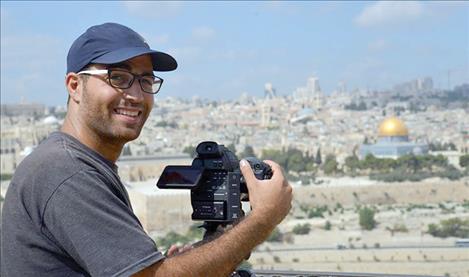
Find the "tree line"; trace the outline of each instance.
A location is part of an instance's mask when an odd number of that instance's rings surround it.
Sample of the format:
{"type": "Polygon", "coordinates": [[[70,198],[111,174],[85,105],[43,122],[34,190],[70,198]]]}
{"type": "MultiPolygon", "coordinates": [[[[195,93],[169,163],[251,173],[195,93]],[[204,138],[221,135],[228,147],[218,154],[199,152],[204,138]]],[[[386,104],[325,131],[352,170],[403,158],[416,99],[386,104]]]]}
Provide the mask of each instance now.
{"type": "Polygon", "coordinates": [[[449,163],[447,158],[441,155],[414,155],[412,154],[404,155],[396,159],[386,158],[378,158],[370,154],[361,160],[355,155],[350,156],[345,159],[344,169],[348,175],[354,176],[361,175],[367,175],[372,179],[390,182],[413,181],[419,181],[427,178],[434,177],[446,178],[452,180],[456,180],[468,174],[469,172],[466,160],[468,159],[469,155],[464,155],[460,157],[460,164],[464,171],[459,170],[449,163]]]}
{"type": "MultiPolygon", "coordinates": [[[[318,149],[315,154],[309,152],[305,152],[293,147],[285,149],[263,149],[259,158],[263,160],[267,159],[275,161],[282,166],[290,180],[308,183],[319,173],[329,176],[368,176],[372,179],[388,182],[417,181],[432,177],[446,178],[452,180],[457,180],[464,176],[469,174],[469,154],[462,155],[459,159],[459,164],[463,170],[458,169],[449,163],[447,158],[442,155],[416,155],[410,154],[404,155],[396,159],[386,158],[378,158],[369,153],[365,158],[360,159],[354,154],[346,157],[343,164],[339,164],[337,157],[333,154],[327,154],[325,158],[322,158],[321,149],[318,149]]],[[[226,147],[241,158],[256,156],[252,147],[248,145],[243,151],[236,152],[235,145],[231,144],[226,147]]],[[[195,147],[189,146],[184,149],[184,152],[189,154],[195,158],[195,147]]],[[[451,149],[453,145],[449,144],[442,147],[451,149]]]]}

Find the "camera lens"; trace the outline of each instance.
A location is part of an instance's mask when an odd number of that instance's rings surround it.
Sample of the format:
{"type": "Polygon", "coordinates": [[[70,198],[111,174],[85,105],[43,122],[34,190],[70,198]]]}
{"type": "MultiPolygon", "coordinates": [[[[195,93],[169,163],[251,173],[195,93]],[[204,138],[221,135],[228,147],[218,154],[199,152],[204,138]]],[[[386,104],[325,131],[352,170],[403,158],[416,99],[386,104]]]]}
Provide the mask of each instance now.
{"type": "Polygon", "coordinates": [[[260,169],[261,168],[260,164],[256,164],[254,167],[256,168],[254,169],[260,169]]]}
{"type": "Polygon", "coordinates": [[[211,145],[207,145],[205,148],[205,150],[210,152],[211,150],[212,152],[212,146],[211,145]]]}

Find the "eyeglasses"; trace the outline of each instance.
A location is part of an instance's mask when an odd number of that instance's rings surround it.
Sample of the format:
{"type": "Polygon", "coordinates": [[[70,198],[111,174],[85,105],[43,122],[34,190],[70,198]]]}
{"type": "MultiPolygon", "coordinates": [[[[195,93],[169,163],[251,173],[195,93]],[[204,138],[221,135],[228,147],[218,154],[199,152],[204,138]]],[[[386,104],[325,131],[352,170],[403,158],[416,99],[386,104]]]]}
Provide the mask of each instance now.
{"type": "Polygon", "coordinates": [[[156,94],[160,89],[163,82],[162,78],[152,75],[137,75],[132,73],[128,71],[117,69],[97,69],[93,70],[87,70],[81,71],[76,74],[96,75],[107,74],[107,80],[110,85],[115,88],[123,89],[127,89],[131,87],[136,78],[138,79],[141,89],[145,92],[151,94],[156,94]]]}

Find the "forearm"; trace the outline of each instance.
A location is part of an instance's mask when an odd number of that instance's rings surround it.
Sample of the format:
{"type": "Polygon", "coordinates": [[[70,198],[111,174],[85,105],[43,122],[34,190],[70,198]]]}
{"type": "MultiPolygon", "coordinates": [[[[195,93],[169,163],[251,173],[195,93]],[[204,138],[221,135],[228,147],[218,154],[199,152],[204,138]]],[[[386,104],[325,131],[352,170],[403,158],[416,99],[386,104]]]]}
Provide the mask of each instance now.
{"type": "Polygon", "coordinates": [[[169,258],[155,264],[139,273],[138,276],[217,276],[228,276],[236,267],[252,250],[256,246],[265,240],[274,228],[288,213],[291,207],[292,189],[284,177],[280,166],[272,161],[264,161],[271,166],[273,173],[272,178],[267,180],[258,180],[255,176],[247,161],[241,160],[240,167],[247,184],[252,212],[243,221],[216,239],[175,257],[169,258]]]}
{"type": "Polygon", "coordinates": [[[269,221],[254,214],[248,216],[241,222],[237,225],[218,238],[212,241],[178,256],[166,259],[153,267],[154,276],[228,276],[249,254],[254,247],[264,241],[269,235],[273,228],[269,221]]]}

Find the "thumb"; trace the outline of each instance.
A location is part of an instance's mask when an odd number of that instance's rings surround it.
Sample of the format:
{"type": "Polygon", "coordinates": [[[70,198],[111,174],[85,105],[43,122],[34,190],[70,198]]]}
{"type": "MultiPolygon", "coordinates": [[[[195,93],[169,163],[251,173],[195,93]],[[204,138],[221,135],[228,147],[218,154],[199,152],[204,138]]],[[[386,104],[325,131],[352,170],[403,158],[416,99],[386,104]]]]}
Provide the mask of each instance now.
{"type": "Polygon", "coordinates": [[[258,178],[256,178],[250,165],[247,161],[243,159],[243,160],[240,161],[240,168],[243,175],[249,191],[249,188],[250,184],[252,184],[258,178]]]}

